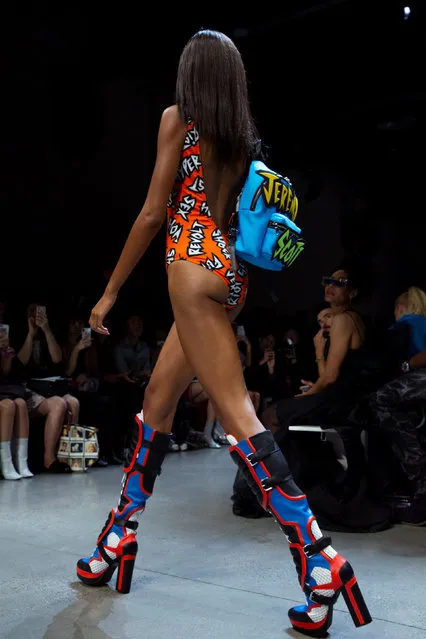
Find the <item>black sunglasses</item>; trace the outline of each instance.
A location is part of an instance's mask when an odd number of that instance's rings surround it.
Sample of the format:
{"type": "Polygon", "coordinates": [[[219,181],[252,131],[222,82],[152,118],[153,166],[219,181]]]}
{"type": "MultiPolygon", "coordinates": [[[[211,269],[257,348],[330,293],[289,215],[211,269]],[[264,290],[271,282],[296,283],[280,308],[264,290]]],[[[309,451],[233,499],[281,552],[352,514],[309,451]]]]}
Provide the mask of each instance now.
{"type": "Polygon", "coordinates": [[[341,288],[345,288],[349,283],[349,282],[348,278],[342,278],[336,279],[332,277],[326,276],[325,275],[322,279],[322,285],[325,286],[330,286],[330,285],[341,288]]]}

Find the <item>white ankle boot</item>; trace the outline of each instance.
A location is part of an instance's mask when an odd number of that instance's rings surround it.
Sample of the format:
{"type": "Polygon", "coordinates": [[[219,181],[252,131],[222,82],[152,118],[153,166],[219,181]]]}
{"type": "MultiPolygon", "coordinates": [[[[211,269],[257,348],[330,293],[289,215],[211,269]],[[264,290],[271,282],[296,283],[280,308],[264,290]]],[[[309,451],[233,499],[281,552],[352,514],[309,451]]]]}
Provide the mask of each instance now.
{"type": "Polygon", "coordinates": [[[17,465],[16,463],[18,473],[24,478],[30,478],[34,476],[31,472],[28,467],[27,459],[28,451],[28,438],[18,438],[17,441],[17,465]]]}
{"type": "Polygon", "coordinates": [[[1,471],[4,479],[9,480],[16,480],[21,479],[21,475],[17,472],[13,464],[11,452],[11,441],[4,441],[0,443],[0,449],[1,471]]]}

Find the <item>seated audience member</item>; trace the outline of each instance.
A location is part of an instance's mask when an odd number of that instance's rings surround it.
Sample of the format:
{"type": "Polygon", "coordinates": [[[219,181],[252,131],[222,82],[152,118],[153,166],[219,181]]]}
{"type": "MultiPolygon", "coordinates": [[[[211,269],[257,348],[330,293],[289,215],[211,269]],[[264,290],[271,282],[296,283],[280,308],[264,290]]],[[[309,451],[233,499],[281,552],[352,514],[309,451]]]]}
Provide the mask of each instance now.
{"type": "Polygon", "coordinates": [[[275,336],[270,331],[266,331],[259,337],[257,347],[252,357],[252,362],[251,366],[246,372],[246,383],[249,388],[255,388],[257,393],[260,394],[260,402],[264,405],[268,405],[275,400],[284,395],[283,388],[285,381],[281,375],[283,368],[279,353],[277,352],[275,336]]]}
{"type": "MultiPolygon", "coordinates": [[[[236,339],[241,363],[248,388],[251,386],[251,372],[253,364],[252,345],[246,334],[243,326],[238,326],[234,321],[232,325],[236,339]]],[[[259,411],[261,402],[260,393],[249,389],[249,394],[254,407],[257,413],[259,411]]],[[[216,432],[220,435],[222,440],[225,435],[221,426],[220,429],[216,429],[216,432]]]]}
{"type": "Polygon", "coordinates": [[[278,370],[278,376],[281,392],[276,397],[277,400],[291,397],[300,392],[301,378],[305,375],[312,376],[312,371],[317,368],[312,365],[313,359],[312,349],[309,342],[300,331],[290,327],[285,330],[277,349],[279,354],[278,357],[281,364],[280,370],[278,370]]]}
{"type": "Polygon", "coordinates": [[[115,354],[116,366],[118,373],[127,373],[135,382],[148,382],[152,371],[151,364],[151,353],[147,344],[142,340],[143,330],[144,328],[142,318],[137,315],[131,315],[126,322],[126,334],[123,340],[116,345],[115,354]]]}
{"type": "MultiPolygon", "coordinates": [[[[62,352],[49,325],[46,308],[33,304],[28,307],[27,315],[28,325],[28,333],[23,345],[18,353],[18,358],[25,369],[25,375],[31,386],[31,379],[62,375],[62,352]]],[[[47,471],[55,473],[71,472],[70,467],[64,462],[60,462],[56,456],[56,451],[58,442],[67,411],[71,413],[73,423],[78,423],[79,413],[79,401],[67,393],[62,397],[57,396],[45,397],[40,394],[30,390],[27,404],[30,417],[41,416],[46,416],[44,436],[44,466],[47,471]]]]}
{"type": "Polygon", "coordinates": [[[263,418],[266,425],[275,430],[280,429],[281,436],[286,437],[289,423],[325,424],[325,420],[332,422],[341,410],[344,414],[348,407],[364,390],[362,385],[364,381],[359,375],[362,364],[362,358],[358,352],[364,340],[364,326],[360,317],[351,307],[352,300],[357,294],[357,288],[347,271],[339,269],[331,277],[323,278],[323,284],[325,288],[325,301],[330,305],[333,315],[328,337],[324,335],[324,329],[320,329],[315,340],[315,352],[319,375],[316,383],[309,383],[304,393],[294,398],[280,401],[265,412],[263,418]]]}
{"type": "MultiPolygon", "coordinates": [[[[223,428],[220,423],[219,418],[213,405],[206,391],[197,378],[194,378],[185,393],[185,399],[189,402],[194,405],[206,403],[206,419],[203,432],[204,440],[210,448],[220,448],[221,445],[229,445],[226,435],[223,428]]],[[[258,393],[249,391],[250,398],[256,410],[260,402],[260,397],[258,393]]]]}
{"type": "Polygon", "coordinates": [[[28,467],[27,460],[28,449],[29,419],[27,407],[25,399],[26,395],[26,389],[19,376],[14,365],[15,359],[15,351],[9,346],[9,336],[3,332],[0,336],[0,450],[1,472],[4,478],[8,480],[15,480],[33,477],[28,467]],[[14,432],[14,427],[17,439],[16,462],[13,462],[11,444],[14,432]]]}
{"type": "Polygon", "coordinates": [[[391,326],[391,340],[397,343],[400,350],[397,354],[397,364],[399,365],[401,361],[407,361],[422,351],[426,348],[426,293],[417,287],[410,287],[408,291],[399,296],[396,301],[394,313],[396,322],[391,326]]]}
{"type": "Polygon", "coordinates": [[[197,378],[193,379],[186,392],[186,398],[192,405],[206,404],[206,419],[203,433],[204,439],[209,448],[216,449],[228,444],[226,437],[217,417],[215,409],[206,391],[197,378]]]}
{"type": "Polygon", "coordinates": [[[126,322],[126,333],[124,339],[117,344],[114,351],[116,373],[122,377],[118,379],[116,391],[123,413],[125,410],[128,416],[127,422],[124,426],[126,434],[126,439],[129,443],[133,426],[133,416],[140,412],[142,407],[145,388],[152,372],[151,353],[149,347],[142,339],[144,328],[142,318],[137,315],[130,315],[126,322]]]}
{"type": "Polygon", "coordinates": [[[117,420],[114,399],[104,392],[99,367],[97,346],[98,340],[98,334],[93,336],[85,331],[83,322],[78,319],[71,319],[68,326],[68,338],[64,350],[65,371],[67,376],[73,378],[75,387],[74,393],[80,402],[82,423],[95,427],[98,431],[100,454],[97,466],[105,466],[110,463],[115,464],[122,463],[114,454],[114,438],[113,433],[117,420]]]}
{"type": "MultiPolygon", "coordinates": [[[[333,310],[328,304],[326,307],[320,310],[317,315],[317,321],[320,327],[313,339],[314,353],[322,352],[326,354],[325,358],[321,357],[315,359],[316,363],[317,373],[318,378],[324,374],[326,357],[329,351],[330,345],[330,332],[333,315],[333,310]]],[[[314,386],[314,383],[301,378],[302,387],[305,392],[314,386]]]]}
{"type": "Polygon", "coordinates": [[[419,289],[412,287],[395,301],[395,322],[390,329],[387,342],[388,346],[385,360],[387,367],[394,374],[398,370],[398,376],[361,400],[350,416],[350,423],[366,430],[369,434],[369,449],[371,458],[377,460],[369,465],[374,475],[377,493],[385,493],[393,477],[383,472],[383,443],[387,443],[398,461],[400,468],[412,487],[413,503],[403,511],[399,511],[398,517],[407,523],[418,524],[426,523],[426,469],[425,438],[421,426],[425,420],[426,402],[426,294],[419,289]]]}

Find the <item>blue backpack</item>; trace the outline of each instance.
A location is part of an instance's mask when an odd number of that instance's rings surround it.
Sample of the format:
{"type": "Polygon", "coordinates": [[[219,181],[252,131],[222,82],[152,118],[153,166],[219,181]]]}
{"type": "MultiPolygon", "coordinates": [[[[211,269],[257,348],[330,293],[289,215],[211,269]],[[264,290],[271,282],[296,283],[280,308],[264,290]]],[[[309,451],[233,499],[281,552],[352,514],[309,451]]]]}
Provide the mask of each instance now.
{"type": "Polygon", "coordinates": [[[298,200],[290,180],[269,169],[262,161],[251,161],[245,182],[236,204],[236,209],[230,221],[229,234],[229,245],[235,268],[235,256],[244,261],[267,270],[280,271],[291,266],[305,248],[305,243],[301,236],[301,229],[294,223],[298,210],[298,200]]]}

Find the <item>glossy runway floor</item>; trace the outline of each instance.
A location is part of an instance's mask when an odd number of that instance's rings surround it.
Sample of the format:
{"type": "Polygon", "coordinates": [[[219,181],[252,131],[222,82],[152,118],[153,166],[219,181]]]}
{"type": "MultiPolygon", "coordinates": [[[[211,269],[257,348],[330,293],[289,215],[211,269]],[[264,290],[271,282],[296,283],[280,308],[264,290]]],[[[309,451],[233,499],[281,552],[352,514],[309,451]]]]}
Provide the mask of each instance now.
{"type": "MultiPolygon", "coordinates": [[[[75,577],[75,560],[91,552],[109,510],[117,501],[121,476],[121,468],[94,469],[85,475],[43,476],[16,482],[0,481],[0,637],[10,639],[167,639],[274,639],[302,636],[288,628],[286,609],[302,599],[284,537],[272,519],[246,520],[232,516],[230,496],[235,469],[226,449],[169,454],[154,494],[141,521],[138,538],[140,548],[131,594],[120,595],[110,587],[91,589],[80,584],[75,577]]],[[[426,530],[399,526],[387,532],[373,535],[333,534],[333,545],[353,562],[375,623],[356,631],[341,599],[337,602],[331,636],[337,638],[426,639],[425,577],[426,571],[426,530]]]]}

